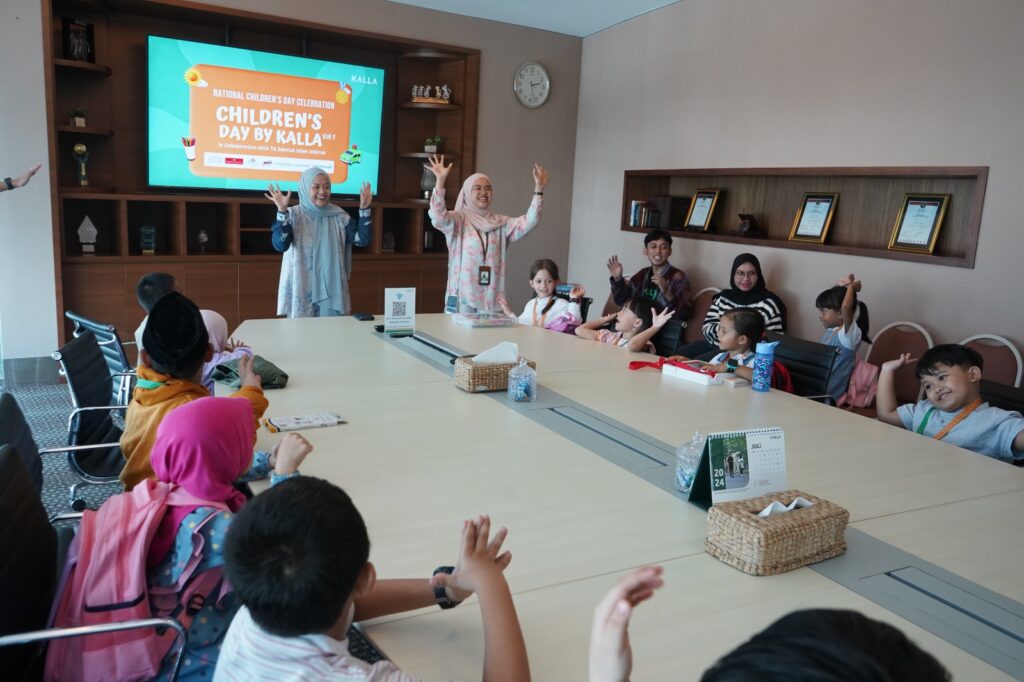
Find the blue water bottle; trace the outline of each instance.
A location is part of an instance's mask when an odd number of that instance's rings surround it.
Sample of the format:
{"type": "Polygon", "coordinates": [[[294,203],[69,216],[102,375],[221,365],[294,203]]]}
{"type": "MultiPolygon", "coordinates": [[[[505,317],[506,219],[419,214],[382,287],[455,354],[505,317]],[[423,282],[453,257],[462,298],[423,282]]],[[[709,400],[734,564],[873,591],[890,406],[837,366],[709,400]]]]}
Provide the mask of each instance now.
{"type": "Polygon", "coordinates": [[[775,348],[779,342],[763,342],[757,343],[753,369],[752,384],[753,391],[768,392],[771,387],[775,348]]]}

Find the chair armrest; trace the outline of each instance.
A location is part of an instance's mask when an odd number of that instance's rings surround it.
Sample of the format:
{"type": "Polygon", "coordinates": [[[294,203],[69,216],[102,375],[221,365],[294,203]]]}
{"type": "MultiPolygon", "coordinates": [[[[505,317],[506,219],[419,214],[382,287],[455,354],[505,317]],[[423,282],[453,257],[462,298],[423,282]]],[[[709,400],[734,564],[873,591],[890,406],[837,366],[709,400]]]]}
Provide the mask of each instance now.
{"type": "Polygon", "coordinates": [[[111,373],[111,377],[117,377],[121,376],[128,377],[134,377],[138,376],[134,370],[129,370],[131,371],[126,371],[111,373]]]}
{"type": "Polygon", "coordinates": [[[119,442],[82,445],[70,445],[48,448],[38,449],[38,455],[84,451],[98,449],[116,447],[120,446],[119,442]]]}
{"type": "Polygon", "coordinates": [[[125,405],[111,405],[109,406],[104,406],[86,407],[74,408],[69,414],[67,431],[69,435],[71,432],[72,424],[75,416],[81,413],[91,411],[109,411],[118,410],[123,411],[127,409],[125,405]]]}
{"type": "Polygon", "coordinates": [[[142,628],[170,628],[175,630],[177,654],[170,678],[173,682],[178,678],[188,637],[185,628],[174,618],[150,618],[114,623],[63,628],[57,628],[0,636],[0,647],[36,643],[45,641],[142,628]]]}
{"type": "Polygon", "coordinates": [[[808,399],[823,402],[826,404],[834,406],[836,405],[836,401],[834,397],[826,394],[827,395],[821,395],[799,396],[808,399]]]}
{"type": "Polygon", "coordinates": [[[122,341],[122,346],[135,346],[137,345],[135,341],[122,341]]]}
{"type": "Polygon", "coordinates": [[[48,520],[49,524],[52,525],[57,522],[82,519],[84,513],[79,511],[80,512],[67,512],[53,515],[48,520]]]}

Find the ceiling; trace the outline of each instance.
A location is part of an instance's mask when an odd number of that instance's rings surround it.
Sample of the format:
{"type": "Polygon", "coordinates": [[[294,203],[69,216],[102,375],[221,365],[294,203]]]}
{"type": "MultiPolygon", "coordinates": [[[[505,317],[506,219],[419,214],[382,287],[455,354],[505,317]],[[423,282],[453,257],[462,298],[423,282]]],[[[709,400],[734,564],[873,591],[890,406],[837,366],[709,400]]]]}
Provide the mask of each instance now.
{"type": "Polygon", "coordinates": [[[398,3],[478,18],[513,24],[581,37],[585,37],[609,27],[650,11],[675,3],[680,0],[554,0],[440,0],[390,0],[398,3]]]}

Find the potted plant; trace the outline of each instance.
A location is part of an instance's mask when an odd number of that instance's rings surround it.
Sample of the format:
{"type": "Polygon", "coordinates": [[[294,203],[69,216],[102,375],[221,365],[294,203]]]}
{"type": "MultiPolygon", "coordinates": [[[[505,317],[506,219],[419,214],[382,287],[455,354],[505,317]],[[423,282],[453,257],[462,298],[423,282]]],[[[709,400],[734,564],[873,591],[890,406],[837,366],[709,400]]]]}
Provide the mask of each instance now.
{"type": "Polygon", "coordinates": [[[68,110],[68,114],[71,124],[77,127],[86,127],[86,112],[80,108],[76,107],[68,110]]]}
{"type": "Polygon", "coordinates": [[[425,139],[424,148],[424,152],[433,154],[437,152],[442,140],[441,136],[435,135],[436,136],[429,137],[425,139]]]}

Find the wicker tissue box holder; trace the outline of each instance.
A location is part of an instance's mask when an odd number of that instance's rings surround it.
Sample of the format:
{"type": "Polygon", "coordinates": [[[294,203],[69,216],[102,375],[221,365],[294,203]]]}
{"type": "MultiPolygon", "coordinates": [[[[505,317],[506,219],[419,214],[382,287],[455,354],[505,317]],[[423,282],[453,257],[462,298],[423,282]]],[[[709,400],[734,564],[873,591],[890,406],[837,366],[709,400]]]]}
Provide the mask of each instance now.
{"type": "Polygon", "coordinates": [[[843,554],[847,550],[844,533],[849,517],[847,510],[829,501],[795,490],[791,490],[744,500],[714,504],[708,512],[709,527],[704,549],[710,554],[727,564],[751,575],[775,575],[843,554]],[[775,500],[787,506],[798,496],[813,502],[811,506],[760,518],[757,514],[775,500]]]}
{"type": "MultiPolygon", "coordinates": [[[[455,360],[454,367],[455,386],[470,393],[501,391],[508,390],[508,372],[519,363],[474,363],[471,357],[460,357],[455,360]]],[[[527,359],[528,366],[536,369],[536,362],[527,359]]]]}

